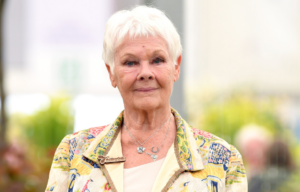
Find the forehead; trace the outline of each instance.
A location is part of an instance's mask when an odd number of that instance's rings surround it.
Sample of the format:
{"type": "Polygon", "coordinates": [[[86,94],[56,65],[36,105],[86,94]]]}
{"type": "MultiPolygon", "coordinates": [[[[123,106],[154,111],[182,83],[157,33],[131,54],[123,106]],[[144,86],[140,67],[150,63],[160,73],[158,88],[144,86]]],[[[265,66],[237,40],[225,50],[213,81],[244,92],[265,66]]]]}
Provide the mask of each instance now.
{"type": "Polygon", "coordinates": [[[151,53],[152,52],[162,52],[165,54],[169,55],[169,52],[167,43],[162,37],[158,36],[138,37],[133,38],[126,36],[123,41],[116,49],[116,50],[115,54],[121,56],[119,55],[133,54],[137,54],[140,52],[146,51],[151,53]]]}

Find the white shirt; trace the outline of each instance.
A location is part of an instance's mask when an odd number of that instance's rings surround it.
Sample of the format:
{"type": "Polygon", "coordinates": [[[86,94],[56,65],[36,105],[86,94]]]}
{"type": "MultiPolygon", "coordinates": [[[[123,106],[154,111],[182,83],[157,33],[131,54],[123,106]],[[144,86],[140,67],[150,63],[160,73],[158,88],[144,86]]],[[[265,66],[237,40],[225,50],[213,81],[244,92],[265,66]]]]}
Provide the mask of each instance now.
{"type": "Polygon", "coordinates": [[[151,192],[153,186],[156,179],[165,159],[166,158],[164,158],[154,162],[146,164],[131,168],[127,169],[124,169],[124,192],[142,192],[140,191],[147,192],[151,192]]]}

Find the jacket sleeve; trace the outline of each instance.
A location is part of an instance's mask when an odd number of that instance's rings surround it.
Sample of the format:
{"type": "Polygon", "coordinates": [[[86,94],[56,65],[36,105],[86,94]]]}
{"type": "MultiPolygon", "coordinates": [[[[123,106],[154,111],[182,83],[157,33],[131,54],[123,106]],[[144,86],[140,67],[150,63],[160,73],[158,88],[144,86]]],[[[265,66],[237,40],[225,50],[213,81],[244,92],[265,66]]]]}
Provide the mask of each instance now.
{"type": "Polygon", "coordinates": [[[226,188],[226,192],[246,192],[248,191],[248,187],[246,174],[242,158],[241,154],[238,151],[235,147],[231,145],[231,155],[229,160],[229,164],[228,168],[226,172],[226,182],[225,180],[226,188]]]}
{"type": "Polygon", "coordinates": [[[70,135],[66,135],[63,139],[56,150],[53,160],[49,176],[47,187],[45,191],[48,192],[56,192],[67,191],[68,185],[68,178],[70,165],[69,150],[69,146],[70,135]]]}

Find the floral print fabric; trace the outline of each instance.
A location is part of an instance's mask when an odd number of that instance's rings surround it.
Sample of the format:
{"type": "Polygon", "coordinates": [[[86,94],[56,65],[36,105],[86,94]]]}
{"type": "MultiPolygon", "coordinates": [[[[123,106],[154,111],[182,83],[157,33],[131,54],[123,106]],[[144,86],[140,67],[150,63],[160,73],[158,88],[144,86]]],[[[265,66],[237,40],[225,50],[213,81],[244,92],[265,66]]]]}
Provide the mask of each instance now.
{"type": "MultiPolygon", "coordinates": [[[[173,108],[172,112],[175,117],[177,128],[177,132],[176,143],[177,141],[176,155],[182,171],[178,174],[171,178],[171,182],[166,185],[165,191],[173,192],[204,191],[212,192],[231,191],[243,192],[247,190],[247,181],[244,167],[241,156],[235,147],[220,138],[209,133],[192,127],[187,124],[173,108]]],[[[61,191],[76,192],[86,191],[95,192],[103,191],[107,192],[112,191],[111,183],[99,164],[97,160],[98,155],[103,155],[107,149],[112,143],[113,136],[120,127],[123,120],[123,111],[111,125],[92,128],[68,135],[62,140],[56,151],[53,161],[46,190],[48,192],[63,192],[61,191]],[[92,151],[87,155],[82,155],[88,150],[92,151]]]]}

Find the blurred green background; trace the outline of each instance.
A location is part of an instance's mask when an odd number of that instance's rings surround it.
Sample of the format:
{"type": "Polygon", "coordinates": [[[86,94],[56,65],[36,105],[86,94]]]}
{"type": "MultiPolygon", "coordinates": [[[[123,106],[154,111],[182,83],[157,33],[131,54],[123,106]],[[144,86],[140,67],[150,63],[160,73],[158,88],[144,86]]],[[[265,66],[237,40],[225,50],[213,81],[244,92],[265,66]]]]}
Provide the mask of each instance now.
{"type": "MultiPolygon", "coordinates": [[[[280,182],[279,191],[297,191],[299,188],[299,182],[300,175],[298,169],[300,165],[300,144],[296,137],[286,124],[281,121],[277,112],[279,107],[286,101],[286,98],[278,97],[269,97],[257,95],[253,91],[237,90],[222,95],[190,93],[187,99],[189,107],[187,117],[189,123],[193,126],[214,134],[224,139],[228,142],[235,145],[243,155],[248,177],[253,172],[253,169],[262,168],[257,165],[252,165],[252,159],[247,157],[237,137],[239,132],[247,125],[255,125],[267,131],[269,135],[267,144],[269,145],[276,140],[284,141],[290,153],[292,164],[292,169],[283,182],[280,182]]],[[[7,137],[9,144],[5,150],[1,152],[1,179],[0,186],[1,191],[43,191],[47,181],[50,167],[55,150],[57,146],[65,135],[73,132],[74,120],[74,110],[71,104],[72,98],[60,95],[60,96],[51,97],[49,105],[36,111],[31,115],[16,113],[9,116],[7,137]]],[[[262,167],[266,170],[269,164],[267,160],[262,167]]],[[[267,158],[269,152],[265,151],[263,155],[267,158]]],[[[244,134],[242,139],[247,139],[244,134]]],[[[282,165],[276,165],[278,168],[282,165]]]]}
{"type": "Polygon", "coordinates": [[[47,182],[52,161],[56,148],[64,136],[73,132],[74,118],[72,109],[70,105],[70,98],[59,96],[51,98],[50,105],[37,111],[31,115],[19,113],[14,114],[9,117],[7,137],[9,145],[2,151],[0,178],[1,176],[0,187],[0,191],[44,191],[47,182]]]}

